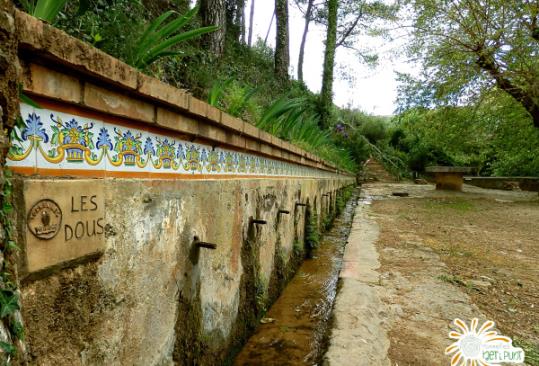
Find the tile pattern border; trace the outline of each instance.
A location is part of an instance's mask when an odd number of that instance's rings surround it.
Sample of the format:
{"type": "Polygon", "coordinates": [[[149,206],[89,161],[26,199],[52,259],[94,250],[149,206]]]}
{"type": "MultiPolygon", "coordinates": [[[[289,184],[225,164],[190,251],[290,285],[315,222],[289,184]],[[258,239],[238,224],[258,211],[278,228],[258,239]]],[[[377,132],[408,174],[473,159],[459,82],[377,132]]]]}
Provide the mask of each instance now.
{"type": "Polygon", "coordinates": [[[169,134],[144,129],[134,124],[121,125],[102,120],[84,117],[49,109],[37,109],[29,105],[21,104],[21,114],[25,123],[24,127],[17,131],[22,141],[11,146],[8,156],[8,165],[20,173],[47,175],[73,175],[101,177],[106,176],[116,176],[136,178],[146,178],[162,176],[181,179],[187,175],[204,178],[259,177],[296,177],[335,178],[343,176],[336,173],[260,156],[188,141],[176,138],[169,134]]]}

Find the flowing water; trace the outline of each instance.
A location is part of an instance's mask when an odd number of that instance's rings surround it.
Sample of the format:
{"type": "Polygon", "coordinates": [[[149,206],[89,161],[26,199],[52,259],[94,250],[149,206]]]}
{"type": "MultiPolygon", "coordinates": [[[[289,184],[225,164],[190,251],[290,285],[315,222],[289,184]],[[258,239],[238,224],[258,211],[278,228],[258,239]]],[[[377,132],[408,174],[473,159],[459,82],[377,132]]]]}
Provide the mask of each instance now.
{"type": "Polygon", "coordinates": [[[347,204],[341,215],[335,219],[333,226],[321,239],[319,247],[313,253],[312,258],[305,260],[276,302],[272,306],[262,321],[267,323],[260,325],[235,359],[234,365],[265,365],[317,365],[321,363],[321,359],[326,348],[327,336],[333,304],[336,295],[338,278],[345,246],[349,235],[355,207],[357,203],[357,195],[354,194],[347,204]]]}

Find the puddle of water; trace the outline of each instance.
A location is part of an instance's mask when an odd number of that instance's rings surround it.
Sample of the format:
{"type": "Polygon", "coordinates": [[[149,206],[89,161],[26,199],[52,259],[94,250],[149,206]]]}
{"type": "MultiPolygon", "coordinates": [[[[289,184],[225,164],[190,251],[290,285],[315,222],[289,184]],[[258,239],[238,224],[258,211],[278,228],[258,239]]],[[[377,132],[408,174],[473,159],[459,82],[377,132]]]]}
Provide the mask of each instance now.
{"type": "Polygon", "coordinates": [[[319,364],[326,348],[328,326],[336,293],[339,272],[341,267],[344,250],[349,234],[358,195],[354,194],[341,215],[335,219],[333,227],[322,237],[319,248],[314,251],[312,258],[305,260],[294,277],[286,287],[281,295],[266,314],[266,318],[275,319],[272,323],[261,324],[235,359],[234,365],[238,366],[242,365],[315,365],[319,364]]]}

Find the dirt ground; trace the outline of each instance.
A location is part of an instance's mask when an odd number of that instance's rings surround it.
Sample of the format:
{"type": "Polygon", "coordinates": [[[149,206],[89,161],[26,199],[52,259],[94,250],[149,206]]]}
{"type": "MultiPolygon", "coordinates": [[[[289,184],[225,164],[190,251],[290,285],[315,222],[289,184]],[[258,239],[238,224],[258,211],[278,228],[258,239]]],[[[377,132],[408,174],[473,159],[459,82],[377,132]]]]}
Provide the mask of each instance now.
{"type": "Polygon", "coordinates": [[[487,190],[466,186],[463,193],[435,191],[431,185],[373,183],[364,187],[370,217],[378,224],[380,232],[376,245],[380,258],[380,284],[383,290],[381,297],[387,309],[385,325],[390,339],[389,356],[392,365],[449,365],[449,358],[442,353],[451,342],[447,335],[452,320],[458,317],[469,322],[472,317],[493,320],[501,333],[512,338],[515,344],[525,349],[528,365],[539,365],[539,198],[537,193],[487,190]],[[409,192],[409,197],[393,197],[392,192],[409,192]]]}

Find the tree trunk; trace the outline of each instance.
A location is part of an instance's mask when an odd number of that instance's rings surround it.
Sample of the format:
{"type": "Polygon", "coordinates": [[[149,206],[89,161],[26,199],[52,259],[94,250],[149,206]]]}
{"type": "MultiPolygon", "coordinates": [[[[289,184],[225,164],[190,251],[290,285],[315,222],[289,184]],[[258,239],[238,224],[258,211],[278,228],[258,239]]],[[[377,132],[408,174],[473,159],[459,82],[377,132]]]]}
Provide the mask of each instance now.
{"type": "Polygon", "coordinates": [[[249,23],[248,43],[249,46],[252,46],[252,42],[254,29],[254,22],[255,4],[255,0],[251,0],[250,14],[249,23]]]}
{"type": "Polygon", "coordinates": [[[246,42],[246,26],[245,7],[245,0],[243,0],[242,8],[241,21],[241,41],[244,45],[246,42]]]}
{"type": "Polygon", "coordinates": [[[493,56],[485,54],[480,50],[478,52],[479,56],[477,62],[478,66],[489,73],[496,82],[496,84],[499,88],[507,93],[522,105],[531,116],[534,127],[539,128],[539,105],[533,97],[531,93],[515,85],[508,79],[505,76],[500,70],[493,56]]]}
{"type": "Polygon", "coordinates": [[[337,20],[338,0],[327,0],[328,12],[328,22],[323,72],[321,95],[321,104],[322,110],[320,122],[320,126],[323,130],[328,128],[331,116],[331,110],[333,102],[333,88],[334,70],[337,28],[337,20]]]}
{"type": "Polygon", "coordinates": [[[308,3],[305,16],[305,23],[304,30],[300,47],[298,62],[298,80],[303,82],[303,70],[304,54],[307,37],[308,32],[311,19],[314,0],[308,0],[308,3]]]}
{"type": "Polygon", "coordinates": [[[236,29],[236,35],[235,40],[239,41],[245,38],[244,35],[244,29],[245,27],[244,18],[245,0],[236,0],[235,3],[235,7],[234,26],[236,29]]]}
{"type": "Polygon", "coordinates": [[[244,16],[245,0],[225,0],[226,28],[226,38],[228,42],[238,43],[242,40],[244,24],[244,16]]]}
{"type": "Polygon", "coordinates": [[[288,71],[290,62],[289,51],[289,38],[288,15],[288,0],[275,0],[275,12],[277,21],[276,36],[275,61],[275,75],[280,80],[289,80],[288,71]]]}
{"type": "Polygon", "coordinates": [[[204,35],[203,40],[204,45],[209,49],[210,53],[216,57],[222,56],[224,49],[226,29],[226,21],[225,0],[200,0],[200,15],[203,26],[210,26],[214,25],[220,28],[214,32],[204,35]]]}

